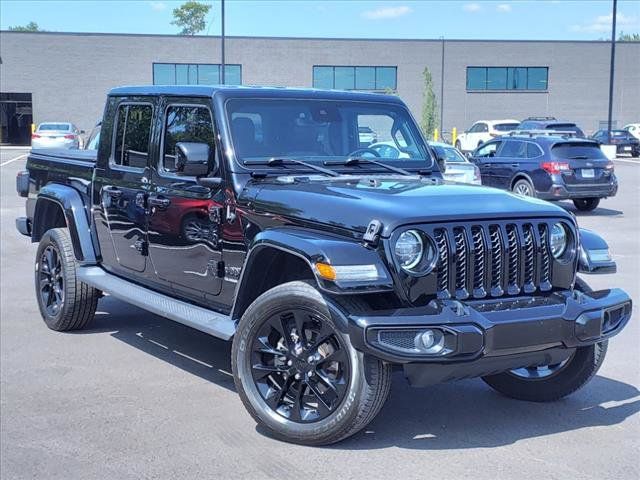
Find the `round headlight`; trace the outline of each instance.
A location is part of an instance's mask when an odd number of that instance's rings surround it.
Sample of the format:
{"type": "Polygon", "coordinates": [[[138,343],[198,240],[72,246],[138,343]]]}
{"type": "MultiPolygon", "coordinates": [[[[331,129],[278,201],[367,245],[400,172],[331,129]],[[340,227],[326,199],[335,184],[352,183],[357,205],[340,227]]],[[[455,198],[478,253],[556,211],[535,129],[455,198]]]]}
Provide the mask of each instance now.
{"type": "Polygon", "coordinates": [[[407,269],[411,269],[418,265],[422,258],[423,250],[423,242],[419,233],[414,230],[407,230],[400,235],[396,241],[394,250],[397,260],[402,268],[407,269]]]}
{"type": "Polygon", "coordinates": [[[556,259],[560,258],[566,250],[567,242],[567,233],[564,225],[560,223],[555,223],[551,229],[550,242],[551,252],[556,259]]]}

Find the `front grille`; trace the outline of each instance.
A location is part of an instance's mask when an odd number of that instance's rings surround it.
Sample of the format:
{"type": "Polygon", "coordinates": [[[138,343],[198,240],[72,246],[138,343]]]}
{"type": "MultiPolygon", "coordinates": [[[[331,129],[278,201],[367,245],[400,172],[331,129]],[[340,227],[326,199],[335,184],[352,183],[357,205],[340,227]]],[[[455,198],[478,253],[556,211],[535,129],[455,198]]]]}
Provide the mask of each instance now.
{"type": "Polygon", "coordinates": [[[442,298],[478,298],[525,294],[551,290],[553,270],[549,239],[550,225],[555,222],[539,221],[517,222],[500,224],[492,223],[447,226],[443,228],[439,227],[432,231],[438,257],[436,276],[437,297],[442,298]]]}

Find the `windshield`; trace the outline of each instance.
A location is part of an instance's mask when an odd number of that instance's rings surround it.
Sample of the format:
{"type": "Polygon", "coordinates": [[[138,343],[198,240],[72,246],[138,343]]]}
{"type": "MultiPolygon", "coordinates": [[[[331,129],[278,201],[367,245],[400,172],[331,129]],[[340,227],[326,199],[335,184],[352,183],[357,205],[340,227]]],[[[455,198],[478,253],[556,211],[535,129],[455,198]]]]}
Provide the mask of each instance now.
{"type": "Polygon", "coordinates": [[[67,131],[71,129],[70,124],[62,123],[42,123],[38,128],[39,131],[67,131]]]}
{"type": "MultiPolygon", "coordinates": [[[[321,163],[327,161],[344,160],[350,157],[366,157],[388,162],[398,166],[422,168],[432,168],[432,162],[429,152],[414,122],[405,108],[397,104],[356,101],[301,99],[266,99],[249,98],[245,99],[232,99],[227,102],[227,113],[231,128],[231,136],[236,156],[239,162],[263,160],[274,158],[288,158],[321,163]],[[386,155],[379,149],[381,145],[397,151],[397,155],[386,155]]],[[[367,168],[377,169],[368,163],[367,168]]]]}
{"type": "Polygon", "coordinates": [[[565,159],[579,159],[602,160],[606,160],[606,157],[598,145],[586,144],[576,144],[567,143],[563,144],[557,144],[553,146],[551,151],[553,156],[556,158],[565,159]]]}
{"type": "Polygon", "coordinates": [[[463,155],[455,148],[451,147],[433,146],[432,148],[435,150],[436,154],[439,158],[443,158],[447,163],[466,163],[467,161],[463,155]]]}
{"type": "Polygon", "coordinates": [[[498,124],[494,124],[494,130],[499,131],[503,131],[505,132],[515,130],[519,125],[519,123],[502,123],[498,124]]]}

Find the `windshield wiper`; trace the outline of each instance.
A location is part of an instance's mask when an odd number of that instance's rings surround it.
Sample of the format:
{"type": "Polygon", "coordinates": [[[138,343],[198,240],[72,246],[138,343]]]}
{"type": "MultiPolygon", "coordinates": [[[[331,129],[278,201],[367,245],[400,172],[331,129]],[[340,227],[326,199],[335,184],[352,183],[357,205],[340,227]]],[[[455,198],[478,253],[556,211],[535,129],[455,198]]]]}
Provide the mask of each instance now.
{"type": "Polygon", "coordinates": [[[282,166],[288,164],[295,164],[304,166],[308,168],[325,174],[331,176],[339,176],[339,173],[332,170],[321,167],[298,159],[292,158],[271,158],[268,160],[247,160],[242,163],[245,165],[263,165],[267,166],[272,167],[282,166]]]}
{"type": "Polygon", "coordinates": [[[350,157],[343,161],[325,161],[323,165],[335,165],[350,166],[362,164],[371,164],[379,166],[391,171],[404,175],[412,176],[414,174],[406,170],[383,163],[369,158],[359,157],[350,157]]]}

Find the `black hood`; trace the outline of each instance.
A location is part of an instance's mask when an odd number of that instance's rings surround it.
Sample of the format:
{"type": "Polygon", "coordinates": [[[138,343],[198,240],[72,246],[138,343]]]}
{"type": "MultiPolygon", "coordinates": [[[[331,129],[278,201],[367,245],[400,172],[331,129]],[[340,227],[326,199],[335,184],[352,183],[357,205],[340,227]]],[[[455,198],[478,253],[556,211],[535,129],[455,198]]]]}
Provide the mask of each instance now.
{"type": "Polygon", "coordinates": [[[399,225],[447,221],[547,217],[570,217],[565,210],[548,202],[532,198],[518,196],[501,190],[486,187],[445,182],[436,179],[401,176],[373,176],[361,177],[343,176],[334,178],[320,177],[304,178],[282,177],[266,179],[248,183],[241,198],[241,203],[250,202],[257,213],[266,213],[339,227],[364,233],[371,219],[381,220],[384,228],[382,234],[385,238],[399,225]]]}

